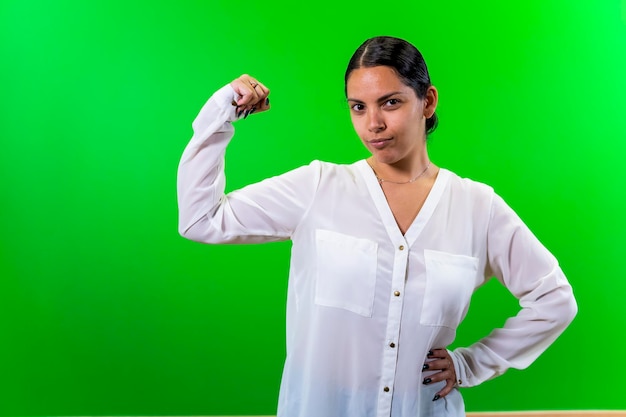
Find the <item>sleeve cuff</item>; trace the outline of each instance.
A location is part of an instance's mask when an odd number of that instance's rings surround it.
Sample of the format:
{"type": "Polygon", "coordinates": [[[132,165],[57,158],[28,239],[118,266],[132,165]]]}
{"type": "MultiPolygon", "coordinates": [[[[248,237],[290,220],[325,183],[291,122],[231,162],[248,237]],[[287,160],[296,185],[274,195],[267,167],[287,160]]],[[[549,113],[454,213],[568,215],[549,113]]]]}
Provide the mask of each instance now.
{"type": "Polygon", "coordinates": [[[455,387],[466,387],[470,385],[467,382],[467,377],[464,372],[465,367],[460,363],[460,358],[453,351],[447,350],[452,360],[455,371],[456,378],[455,387]]]}
{"type": "Polygon", "coordinates": [[[228,121],[231,122],[236,121],[238,118],[236,112],[236,106],[232,104],[239,98],[236,93],[230,85],[231,84],[227,84],[215,92],[212,97],[214,101],[222,110],[228,114],[228,121]]]}

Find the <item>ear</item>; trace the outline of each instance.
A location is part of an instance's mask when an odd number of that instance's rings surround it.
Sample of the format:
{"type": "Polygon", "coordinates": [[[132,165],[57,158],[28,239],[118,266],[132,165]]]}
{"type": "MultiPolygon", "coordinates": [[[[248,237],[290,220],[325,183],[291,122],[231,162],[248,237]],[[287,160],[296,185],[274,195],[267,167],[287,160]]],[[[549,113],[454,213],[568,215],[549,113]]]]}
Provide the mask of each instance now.
{"type": "Polygon", "coordinates": [[[434,86],[430,86],[427,90],[425,99],[424,100],[424,108],[423,113],[426,119],[432,117],[435,112],[438,102],[438,94],[437,90],[434,86]]]}

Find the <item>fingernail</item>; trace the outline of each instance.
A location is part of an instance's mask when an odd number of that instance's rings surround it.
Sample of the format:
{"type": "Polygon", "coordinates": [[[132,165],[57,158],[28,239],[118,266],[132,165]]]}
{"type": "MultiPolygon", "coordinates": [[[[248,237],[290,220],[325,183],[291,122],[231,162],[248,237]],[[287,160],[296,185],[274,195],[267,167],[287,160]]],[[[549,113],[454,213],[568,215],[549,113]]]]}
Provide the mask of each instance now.
{"type": "Polygon", "coordinates": [[[429,365],[428,364],[424,364],[422,370],[426,370],[429,369],[429,365]]]}
{"type": "Polygon", "coordinates": [[[269,105],[270,100],[268,96],[265,101],[265,104],[266,106],[269,105]]]}
{"type": "Polygon", "coordinates": [[[427,356],[431,356],[434,355],[433,351],[431,350],[429,350],[427,354],[427,356]]]}
{"type": "Polygon", "coordinates": [[[423,380],[423,384],[428,384],[433,380],[430,378],[426,378],[423,380]]]}
{"type": "Polygon", "coordinates": [[[251,110],[247,110],[245,113],[244,118],[245,120],[251,112],[251,110]]]}
{"type": "Polygon", "coordinates": [[[256,111],[256,107],[254,107],[250,110],[249,114],[251,114],[255,112],[256,111]]]}
{"type": "Polygon", "coordinates": [[[433,399],[432,401],[435,401],[441,398],[439,394],[436,394],[433,399]]]}
{"type": "Polygon", "coordinates": [[[237,112],[237,116],[238,118],[241,117],[242,113],[243,115],[244,110],[242,110],[244,109],[240,110],[237,112]]]}

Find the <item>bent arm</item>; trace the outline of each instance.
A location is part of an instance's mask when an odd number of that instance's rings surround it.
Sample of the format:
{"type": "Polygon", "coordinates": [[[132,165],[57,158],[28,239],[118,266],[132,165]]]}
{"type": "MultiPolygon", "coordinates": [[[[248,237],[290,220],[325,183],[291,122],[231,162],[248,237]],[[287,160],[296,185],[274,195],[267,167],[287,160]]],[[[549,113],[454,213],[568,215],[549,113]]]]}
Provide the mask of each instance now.
{"type": "Polygon", "coordinates": [[[225,104],[235,95],[231,87],[227,85],[215,92],[202,108],[192,125],[193,129],[193,136],[183,152],[178,168],[177,181],[177,192],[179,212],[179,233],[183,236],[195,240],[194,236],[198,223],[205,221],[206,217],[214,213],[218,206],[225,187],[224,164],[224,156],[226,147],[235,132],[231,122],[235,120],[235,110],[232,105],[225,104]]]}
{"type": "Polygon", "coordinates": [[[506,205],[499,196],[494,196],[488,234],[488,266],[487,274],[496,276],[519,301],[521,309],[517,315],[508,319],[502,328],[494,330],[491,334],[467,348],[459,348],[451,352],[460,386],[474,386],[503,373],[510,368],[522,369],[527,367],[556,340],[573,319],[577,312],[577,306],[571,287],[554,257],[536,238],[517,215],[506,205]]]}
{"type": "Polygon", "coordinates": [[[179,233],[186,238],[204,243],[255,243],[288,239],[296,228],[313,198],[320,173],[320,164],[315,162],[282,175],[265,180],[225,195],[224,157],[226,148],[234,134],[233,121],[237,119],[236,110],[231,103],[236,95],[231,86],[227,85],[216,92],[203,107],[193,123],[193,136],[183,153],[178,169],[177,185],[179,214],[179,233]]]}

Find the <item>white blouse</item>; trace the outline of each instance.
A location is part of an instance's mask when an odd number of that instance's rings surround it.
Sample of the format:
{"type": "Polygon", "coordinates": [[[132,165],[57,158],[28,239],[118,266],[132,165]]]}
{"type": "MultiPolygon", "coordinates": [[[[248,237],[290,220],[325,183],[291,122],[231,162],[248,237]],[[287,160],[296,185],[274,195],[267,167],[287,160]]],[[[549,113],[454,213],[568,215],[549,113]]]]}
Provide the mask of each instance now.
{"type": "Polygon", "coordinates": [[[287,349],[278,407],[278,417],[391,417],[465,416],[463,401],[456,387],[446,398],[431,401],[444,382],[425,385],[421,382],[430,373],[421,371],[429,349],[449,346],[454,340],[457,327],[466,314],[472,293],[494,275],[519,299],[521,310],[502,327],[471,346],[451,351],[460,387],[471,387],[505,372],[509,367],[525,368],[549,346],[573,319],[577,309],[571,288],[556,261],[519,218],[491,188],[441,169],[422,208],[405,235],[401,233],[372,170],[363,160],[347,166],[318,161],[225,195],[224,150],[235,132],[231,123],[237,119],[233,105],[234,92],[228,84],[210,98],[193,123],[194,134],[183,154],[178,173],[179,231],[184,237],[204,243],[254,243],[292,239],[287,308],[287,349]]]}

